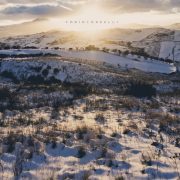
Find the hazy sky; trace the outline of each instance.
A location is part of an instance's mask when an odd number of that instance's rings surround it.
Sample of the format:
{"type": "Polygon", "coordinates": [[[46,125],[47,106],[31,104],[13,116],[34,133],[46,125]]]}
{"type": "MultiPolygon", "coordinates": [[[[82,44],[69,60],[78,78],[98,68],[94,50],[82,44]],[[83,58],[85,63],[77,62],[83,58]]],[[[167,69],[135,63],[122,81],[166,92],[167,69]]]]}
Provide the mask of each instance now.
{"type": "Polygon", "coordinates": [[[85,17],[83,18],[90,17],[91,12],[97,19],[100,16],[108,17],[108,16],[117,20],[117,19],[125,23],[152,24],[156,24],[160,25],[169,24],[173,23],[180,22],[180,0],[0,0],[0,25],[15,23],[26,21],[38,18],[49,18],[51,19],[56,18],[60,19],[64,17],[85,17]]]}

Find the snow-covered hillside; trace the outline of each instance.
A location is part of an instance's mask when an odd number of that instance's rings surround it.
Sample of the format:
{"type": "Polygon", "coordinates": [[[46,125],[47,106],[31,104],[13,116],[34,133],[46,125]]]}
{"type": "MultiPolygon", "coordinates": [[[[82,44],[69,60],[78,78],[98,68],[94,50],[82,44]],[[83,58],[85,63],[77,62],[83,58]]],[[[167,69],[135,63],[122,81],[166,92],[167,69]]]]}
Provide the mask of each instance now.
{"type": "Polygon", "coordinates": [[[140,41],[151,35],[151,34],[160,32],[165,31],[165,29],[157,28],[149,28],[140,30],[126,29],[118,29],[102,30],[102,32],[97,31],[97,35],[93,33],[91,35],[91,32],[87,33],[71,31],[52,31],[30,35],[24,36],[20,36],[9,38],[2,38],[1,37],[0,42],[5,43],[12,46],[14,45],[29,46],[43,47],[47,46],[54,47],[52,46],[57,46],[61,47],[61,45],[68,44],[70,48],[71,47],[75,47],[87,45],[91,42],[98,45],[105,41],[116,41],[114,42],[123,41],[128,42],[128,41],[132,42],[133,41],[140,41]],[[72,44],[72,46],[69,45],[72,44]],[[98,37],[93,37],[96,36],[98,37]],[[101,41],[103,42],[98,42],[101,41]]]}
{"type": "Polygon", "coordinates": [[[144,29],[137,29],[139,30],[131,29],[115,29],[105,30],[101,32],[93,33],[74,32],[66,31],[52,31],[30,35],[12,37],[0,38],[0,49],[9,48],[21,48],[19,49],[31,47],[40,48],[54,48],[67,49],[65,50],[72,49],[79,49],[83,50],[90,45],[94,45],[96,48],[103,49],[105,48],[111,51],[118,50],[122,51],[122,52],[127,50],[131,52],[131,51],[136,52],[139,48],[144,49],[145,52],[151,56],[173,60],[173,56],[175,61],[180,61],[180,31],[176,30],[172,30],[160,28],[148,28],[144,29]]]}
{"type": "MultiPolygon", "coordinates": [[[[41,57],[32,58],[9,58],[1,60],[0,65],[0,125],[1,129],[0,138],[0,179],[15,179],[19,180],[24,179],[40,180],[47,179],[56,179],[61,180],[65,179],[80,180],[88,179],[107,180],[131,179],[136,180],[142,179],[146,180],[151,179],[168,179],[177,180],[179,177],[180,154],[179,153],[180,144],[179,137],[180,110],[179,105],[180,101],[178,93],[180,89],[179,76],[175,73],[169,76],[158,73],[144,73],[140,71],[116,69],[111,66],[106,66],[102,63],[95,61],[91,64],[86,61],[81,61],[73,58],[51,57],[41,57]]],[[[109,59],[110,55],[106,56],[92,52],[92,57],[103,57],[109,59]]],[[[88,53],[83,55],[90,57],[88,53]]]]}
{"type": "Polygon", "coordinates": [[[170,59],[180,62],[180,42],[166,41],[165,41],[161,43],[161,47],[159,57],[166,59],[170,59]]]}
{"type": "Polygon", "coordinates": [[[130,55],[129,55],[125,57],[103,52],[97,51],[74,51],[54,50],[0,50],[0,53],[3,54],[15,55],[22,54],[26,54],[30,55],[42,53],[45,54],[49,53],[52,54],[56,54],[66,58],[74,58],[86,60],[95,61],[109,64],[119,68],[132,69],[132,68],[147,72],[156,72],[168,74],[175,72],[176,72],[176,68],[174,65],[150,59],[147,60],[142,57],[138,59],[136,59],[137,57],[130,55]]]}
{"type": "Polygon", "coordinates": [[[5,60],[1,62],[0,73],[3,74],[11,74],[11,76],[16,78],[17,80],[21,81],[25,81],[30,80],[34,77],[37,77],[42,76],[41,80],[42,79],[51,81],[52,79],[57,80],[60,82],[66,82],[75,83],[79,82],[82,83],[97,84],[101,84],[101,85],[117,83],[118,81],[121,82],[121,79],[117,79],[113,74],[98,72],[96,69],[84,64],[70,62],[66,61],[62,58],[58,58],[53,60],[52,58],[45,58],[41,60],[37,60],[39,59],[33,60],[29,59],[23,60],[22,59],[16,60],[5,60]]]}
{"type": "Polygon", "coordinates": [[[112,29],[95,32],[88,32],[52,31],[44,32],[51,26],[41,19],[28,23],[0,28],[0,65],[0,180],[148,180],[152,179],[163,180],[180,180],[180,58],[180,31],[174,29],[175,25],[171,28],[150,27],[135,29],[112,29]],[[33,34],[37,28],[39,33],[33,34]]]}

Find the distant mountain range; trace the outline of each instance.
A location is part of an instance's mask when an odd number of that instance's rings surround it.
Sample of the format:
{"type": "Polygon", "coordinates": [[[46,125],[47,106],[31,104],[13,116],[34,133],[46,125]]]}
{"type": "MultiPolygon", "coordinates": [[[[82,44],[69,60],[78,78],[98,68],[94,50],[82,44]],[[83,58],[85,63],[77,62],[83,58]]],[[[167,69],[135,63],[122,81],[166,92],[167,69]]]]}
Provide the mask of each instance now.
{"type": "Polygon", "coordinates": [[[38,33],[51,30],[53,28],[49,26],[48,23],[47,19],[36,19],[34,20],[29,22],[25,22],[20,24],[16,24],[5,26],[0,26],[0,37],[16,36],[21,35],[25,35],[38,33]]]}
{"type": "Polygon", "coordinates": [[[176,30],[180,30],[180,23],[176,23],[169,26],[166,27],[172,29],[176,30]]]}
{"type": "Polygon", "coordinates": [[[142,49],[148,54],[155,57],[180,61],[180,23],[172,24],[171,26],[161,27],[149,27],[142,25],[138,25],[134,24],[128,28],[115,28],[103,30],[98,33],[100,34],[93,35],[95,34],[82,33],[75,31],[64,31],[61,29],[57,30],[53,30],[49,24],[47,19],[36,19],[36,20],[19,24],[1,27],[0,28],[0,49],[7,48],[13,49],[17,47],[24,48],[48,48],[73,49],[84,49],[90,45],[93,45],[101,49],[106,48],[112,51],[114,50],[127,51],[127,50],[131,52],[138,51],[142,49]]]}
{"type": "MultiPolygon", "coordinates": [[[[48,19],[43,18],[39,18],[29,22],[23,22],[25,23],[11,25],[5,26],[0,26],[0,37],[16,36],[21,35],[26,35],[38,33],[45,32],[52,30],[54,30],[52,26],[49,25],[49,23],[48,19]]],[[[159,26],[155,26],[139,24],[130,24],[119,28],[124,29],[141,29],[158,28],[163,28],[176,30],[180,30],[180,23],[175,23],[177,24],[171,24],[173,25],[163,27],[159,26]]]]}

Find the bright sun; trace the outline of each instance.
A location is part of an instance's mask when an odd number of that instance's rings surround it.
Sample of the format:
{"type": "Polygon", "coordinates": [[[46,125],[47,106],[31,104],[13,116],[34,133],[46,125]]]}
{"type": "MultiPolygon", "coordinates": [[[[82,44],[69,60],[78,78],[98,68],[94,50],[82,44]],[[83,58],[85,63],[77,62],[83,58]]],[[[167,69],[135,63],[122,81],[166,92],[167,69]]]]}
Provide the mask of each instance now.
{"type": "Polygon", "coordinates": [[[82,9],[76,14],[74,16],[67,19],[66,19],[64,28],[65,27],[67,30],[82,31],[88,31],[92,33],[95,31],[111,27],[113,26],[111,25],[115,23],[115,21],[113,21],[113,17],[107,14],[102,8],[97,5],[90,5],[92,6],[87,6],[82,9]]]}
{"type": "Polygon", "coordinates": [[[104,12],[102,8],[97,5],[92,5],[90,6],[86,6],[81,10],[77,14],[75,17],[76,18],[82,18],[90,20],[103,19],[109,18],[108,17],[108,15],[104,12]]]}

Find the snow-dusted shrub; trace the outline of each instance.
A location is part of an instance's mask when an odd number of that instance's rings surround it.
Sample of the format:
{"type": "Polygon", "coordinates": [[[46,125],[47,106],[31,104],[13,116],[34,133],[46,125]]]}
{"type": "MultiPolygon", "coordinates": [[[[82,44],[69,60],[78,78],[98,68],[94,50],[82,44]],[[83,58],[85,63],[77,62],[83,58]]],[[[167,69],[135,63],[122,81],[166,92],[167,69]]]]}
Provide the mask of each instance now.
{"type": "Polygon", "coordinates": [[[82,145],[80,148],[79,146],[77,157],[79,158],[83,158],[86,154],[86,150],[82,145]]]}
{"type": "Polygon", "coordinates": [[[19,82],[15,75],[14,76],[13,72],[5,70],[6,71],[2,71],[0,75],[3,77],[8,78],[12,80],[16,83],[18,83],[19,82]]]}
{"type": "Polygon", "coordinates": [[[27,80],[28,83],[35,84],[41,84],[45,82],[44,78],[40,75],[33,75],[29,76],[29,78],[27,80]]]}
{"type": "Polygon", "coordinates": [[[113,138],[118,137],[119,134],[117,132],[113,132],[111,135],[111,137],[115,137],[113,138]]]}
{"type": "Polygon", "coordinates": [[[106,119],[103,114],[96,114],[95,121],[101,124],[105,124],[107,120],[106,119]]]}
{"type": "Polygon", "coordinates": [[[49,69],[45,69],[42,71],[42,75],[45,77],[47,77],[49,73],[49,69]]]}
{"type": "Polygon", "coordinates": [[[12,99],[11,98],[13,97],[13,93],[7,88],[6,87],[2,87],[1,89],[0,87],[0,100],[12,99]]]}
{"type": "Polygon", "coordinates": [[[57,68],[56,67],[53,71],[53,72],[56,76],[59,72],[59,69],[57,68]]]}
{"type": "Polygon", "coordinates": [[[177,116],[169,114],[162,114],[161,118],[160,119],[159,126],[160,130],[168,133],[168,134],[170,133],[179,134],[180,130],[179,123],[180,125],[180,118],[177,116]]]}
{"type": "Polygon", "coordinates": [[[123,132],[122,133],[126,135],[132,132],[131,131],[129,128],[124,128],[123,132]]]}
{"type": "Polygon", "coordinates": [[[102,147],[101,151],[100,158],[105,158],[108,151],[106,146],[104,147],[102,147]]]}
{"type": "Polygon", "coordinates": [[[92,93],[92,87],[88,85],[79,83],[67,83],[66,82],[65,87],[69,89],[71,94],[76,98],[80,98],[89,94],[92,93]]]}
{"type": "Polygon", "coordinates": [[[15,134],[12,132],[10,132],[7,137],[6,136],[3,140],[3,144],[7,145],[7,151],[8,153],[12,153],[13,152],[15,148],[16,138],[15,134]]]}
{"type": "Polygon", "coordinates": [[[131,82],[129,87],[128,88],[125,92],[125,95],[129,95],[134,96],[140,98],[141,98],[145,97],[150,98],[154,96],[156,96],[156,90],[152,85],[141,82],[131,82]]]}
{"type": "Polygon", "coordinates": [[[27,126],[33,124],[34,122],[26,116],[21,116],[16,120],[16,124],[22,126],[27,126]]]}
{"type": "Polygon", "coordinates": [[[82,176],[82,180],[89,180],[89,179],[91,175],[91,171],[85,171],[82,176]]]}
{"type": "Polygon", "coordinates": [[[125,178],[121,175],[122,176],[115,177],[115,180],[125,180],[125,178]]]}
{"type": "Polygon", "coordinates": [[[57,142],[56,138],[53,138],[51,144],[52,142],[51,146],[53,150],[54,149],[57,147],[57,142]]]}
{"type": "Polygon", "coordinates": [[[129,95],[134,96],[140,98],[141,98],[145,97],[150,98],[154,96],[156,96],[156,90],[152,85],[140,82],[131,82],[129,87],[128,88],[125,93],[125,95],[129,95]]]}
{"type": "Polygon", "coordinates": [[[88,127],[86,125],[82,126],[80,128],[80,126],[76,128],[78,129],[75,130],[77,134],[77,138],[79,139],[83,139],[84,135],[88,132],[88,127]]]}
{"type": "Polygon", "coordinates": [[[31,69],[38,73],[42,70],[42,66],[35,66],[37,67],[32,66],[32,67],[29,68],[31,69]]]}
{"type": "Polygon", "coordinates": [[[180,138],[176,138],[175,142],[175,146],[180,148],[180,138]]]}
{"type": "Polygon", "coordinates": [[[145,155],[142,153],[141,157],[141,161],[143,165],[150,166],[152,166],[152,159],[149,155],[145,155]]]}

